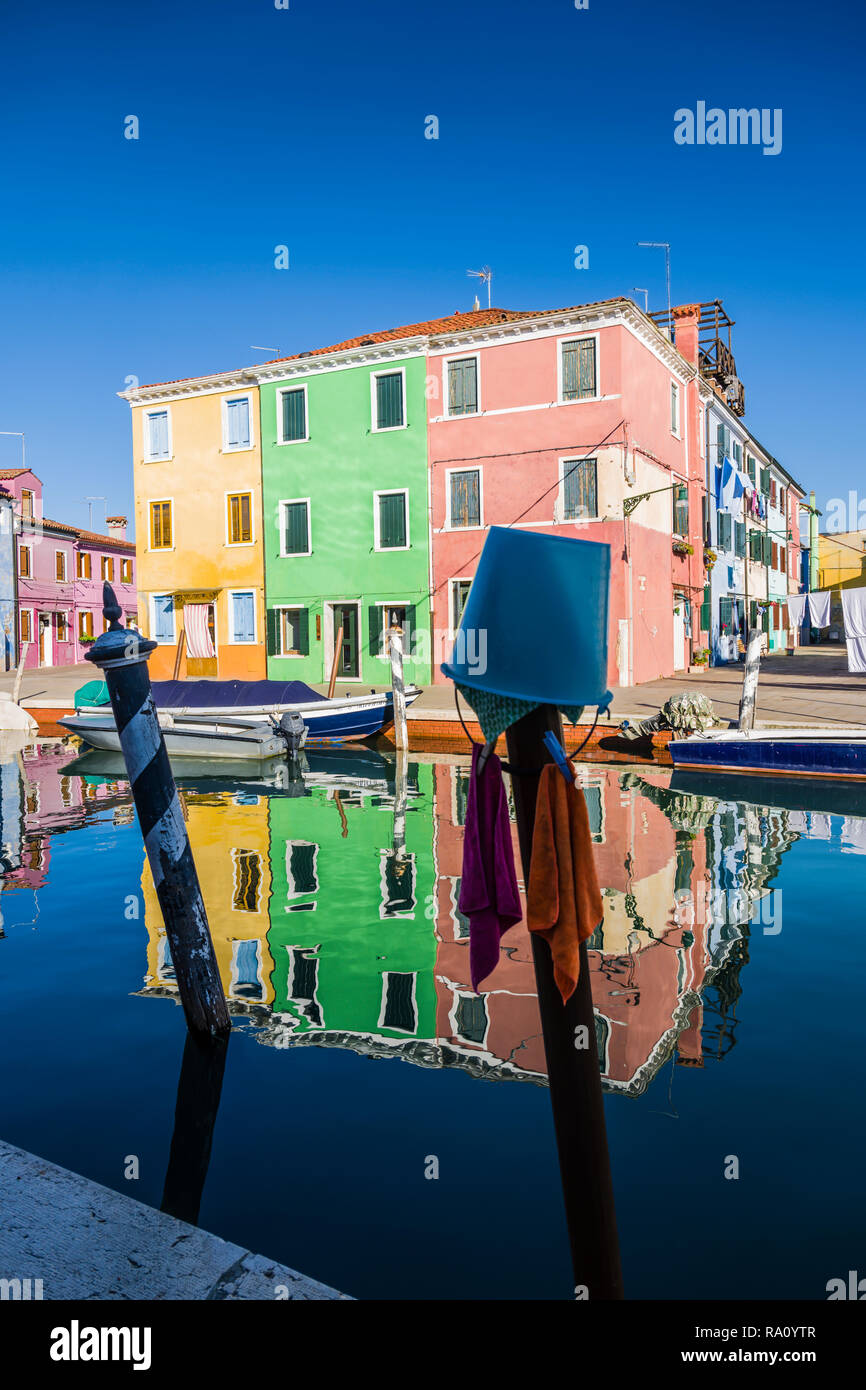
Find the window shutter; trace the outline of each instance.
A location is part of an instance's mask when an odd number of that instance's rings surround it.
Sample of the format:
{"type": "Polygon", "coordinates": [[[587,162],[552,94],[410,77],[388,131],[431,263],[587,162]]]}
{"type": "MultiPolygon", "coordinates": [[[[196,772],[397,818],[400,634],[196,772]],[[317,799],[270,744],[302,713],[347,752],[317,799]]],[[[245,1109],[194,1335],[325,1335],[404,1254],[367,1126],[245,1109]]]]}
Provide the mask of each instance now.
{"type": "Polygon", "coordinates": [[[250,423],[249,402],[247,398],[244,398],[227,402],[226,408],[227,422],[227,443],[229,448],[248,448],[250,444],[250,423]]]}
{"type": "Polygon", "coordinates": [[[709,633],[711,621],[711,586],[705,583],[704,590],[703,602],[700,609],[700,629],[709,633]]]}
{"type": "Polygon", "coordinates": [[[378,498],[379,508],[379,548],[402,548],[406,546],[406,496],[402,493],[383,495],[378,498]]]}
{"type": "Polygon", "coordinates": [[[154,597],[155,639],[165,643],[174,640],[174,628],[173,617],[174,603],[171,595],[159,595],[154,597]]]}
{"type": "Polygon", "coordinates": [[[596,373],[595,344],[594,340],[581,340],[562,345],[562,396],[564,400],[576,400],[596,396],[596,373]]]}
{"type": "Polygon", "coordinates": [[[383,616],[385,610],[379,605],[374,604],[369,606],[369,654],[376,657],[382,655],[383,616]]]}
{"type": "Polygon", "coordinates": [[[301,655],[308,655],[310,650],[309,635],[309,609],[305,607],[298,610],[298,649],[301,655]]]}
{"type": "Polygon", "coordinates": [[[480,525],[480,473],[476,470],[451,473],[451,525],[463,527],[480,525]]]}
{"type": "Polygon", "coordinates": [[[411,658],[413,654],[413,647],[416,619],[416,609],[415,605],[406,605],[405,609],[403,645],[404,656],[411,658]]]}
{"type": "Polygon", "coordinates": [[[457,361],[453,361],[448,364],[448,415],[458,415],[477,412],[477,362],[475,358],[468,358],[457,361]]]}
{"type": "Polygon", "coordinates": [[[772,560],[772,543],[769,534],[764,533],[763,538],[763,550],[762,559],[764,566],[770,567],[772,560]]]}
{"type": "Polygon", "coordinates": [[[402,373],[390,373],[376,377],[377,417],[377,428],[382,429],[402,426],[403,422],[402,373]]]}
{"type": "Polygon", "coordinates": [[[234,637],[236,641],[245,642],[253,642],[255,629],[254,618],[254,596],[250,593],[234,594],[234,637]]]}
{"type": "Polygon", "coordinates": [[[308,507],[306,501],[287,504],[285,508],[285,549],[287,554],[306,554],[309,550],[308,507]]]}
{"type": "Polygon", "coordinates": [[[728,551],[731,549],[731,537],[732,519],[730,515],[721,511],[718,515],[718,524],[719,544],[721,549],[728,551]]]}
{"type": "Polygon", "coordinates": [[[267,655],[280,655],[279,621],[281,617],[278,609],[268,608],[266,614],[267,642],[267,655]]]}
{"type": "Polygon", "coordinates": [[[302,388],[284,392],[282,396],[282,419],[283,441],[289,441],[303,440],[306,436],[305,394],[302,388]]]}

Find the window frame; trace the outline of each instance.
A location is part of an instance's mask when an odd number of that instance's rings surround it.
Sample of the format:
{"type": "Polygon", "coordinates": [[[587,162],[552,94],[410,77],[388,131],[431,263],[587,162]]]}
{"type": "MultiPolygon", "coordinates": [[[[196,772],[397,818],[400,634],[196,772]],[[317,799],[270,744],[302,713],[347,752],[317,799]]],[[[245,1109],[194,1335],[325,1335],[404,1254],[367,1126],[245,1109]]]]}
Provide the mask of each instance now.
{"type": "Polygon", "coordinates": [[[256,545],[256,540],[254,505],[254,494],[252,489],[238,490],[228,490],[224,491],[226,546],[232,548],[246,547],[256,545]],[[236,541],[231,541],[230,516],[230,499],[234,497],[241,498],[245,496],[250,498],[250,540],[246,541],[242,540],[236,541]]]}
{"type": "Polygon", "coordinates": [[[600,388],[600,335],[598,331],[590,333],[572,333],[557,339],[557,385],[556,400],[558,405],[578,405],[593,401],[598,401],[602,399],[600,388]],[[566,399],[563,394],[564,381],[563,376],[563,348],[572,342],[591,340],[595,345],[595,393],[591,396],[582,397],[575,399],[566,399]]]}
{"type": "Polygon", "coordinates": [[[300,559],[313,554],[312,539],[311,498],[307,496],[278,500],[279,532],[279,558],[300,559]],[[283,509],[290,505],[296,505],[304,503],[306,507],[307,513],[307,531],[308,549],[303,552],[288,552],[285,548],[286,527],[283,509]]]}
{"type": "Polygon", "coordinates": [[[306,659],[306,654],[300,651],[287,651],[283,649],[283,623],[282,616],[284,612],[292,612],[299,613],[309,606],[301,603],[284,603],[273,605],[272,611],[278,614],[277,627],[280,650],[272,655],[278,659],[292,659],[301,660],[306,659]]]}
{"type": "Polygon", "coordinates": [[[100,570],[102,582],[114,583],[114,557],[109,555],[100,555],[100,570]],[[109,570],[108,574],[105,570],[109,570]]]}
{"type": "Polygon", "coordinates": [[[68,563],[68,553],[66,549],[61,549],[55,548],[55,572],[54,579],[56,583],[65,583],[69,582],[69,577],[68,572],[69,568],[68,563]],[[63,565],[63,571],[62,575],[58,574],[58,566],[57,562],[59,557],[62,557],[63,565]]]}
{"type": "Polygon", "coordinates": [[[227,618],[228,636],[227,645],[257,645],[259,641],[259,619],[257,597],[257,590],[252,586],[237,588],[231,588],[227,590],[227,599],[228,607],[227,618]],[[249,639],[238,639],[235,635],[233,602],[235,597],[241,595],[249,595],[253,602],[253,637],[249,639]]]}
{"type": "Polygon", "coordinates": [[[671,423],[670,433],[677,439],[682,439],[682,398],[681,383],[674,378],[670,378],[670,387],[671,423]]]}
{"type": "Polygon", "coordinates": [[[371,433],[388,433],[406,429],[408,425],[408,413],[406,393],[406,375],[405,366],[389,367],[371,371],[370,376],[371,406],[371,433]],[[403,424],[379,427],[378,421],[377,380],[381,377],[396,375],[401,377],[402,406],[403,424]]]}
{"type": "MultiPolygon", "coordinates": [[[[370,606],[382,610],[382,617],[379,626],[379,649],[374,659],[384,661],[390,661],[390,650],[386,639],[389,629],[384,623],[385,612],[390,609],[402,608],[405,610],[417,608],[410,599],[402,600],[374,601],[370,606]]],[[[411,654],[404,649],[404,660],[412,659],[411,654]]],[[[414,640],[414,629],[409,636],[414,640]]],[[[405,626],[403,630],[405,636],[405,626]]]]}
{"type": "Polygon", "coordinates": [[[253,451],[256,447],[252,391],[239,391],[229,393],[221,397],[222,437],[222,446],[221,453],[226,454],[232,454],[253,451]],[[228,443],[228,406],[232,403],[246,399],[248,407],[249,433],[249,443],[244,445],[237,445],[233,446],[228,443]]]}
{"type": "Polygon", "coordinates": [[[19,541],[18,546],[18,562],[17,566],[19,578],[33,579],[33,546],[32,542],[19,541]],[[27,556],[27,572],[25,573],[21,567],[21,552],[26,550],[27,556]]]}
{"type": "Polygon", "coordinates": [[[307,382],[292,386],[285,385],[276,389],[275,397],[276,409],[276,437],[278,447],[309,442],[310,436],[308,389],[307,382]],[[283,410],[282,399],[284,395],[298,391],[303,392],[304,400],[304,417],[305,433],[302,438],[294,439],[283,439],[283,410]]]}
{"type": "Polygon", "coordinates": [[[79,642],[83,639],[88,639],[94,637],[93,611],[89,609],[78,609],[78,638],[79,642]],[[83,630],[85,625],[83,620],[87,620],[88,631],[83,630]]]}
{"type": "Polygon", "coordinates": [[[559,457],[559,486],[557,498],[557,510],[559,517],[558,524],[567,525],[578,525],[600,520],[598,490],[598,456],[594,455],[586,458],[569,455],[559,457]],[[565,480],[567,464],[586,463],[595,463],[595,488],[596,512],[594,516],[568,518],[565,514],[565,480]]]}
{"type": "Polygon", "coordinates": [[[148,543],[146,548],[149,553],[169,553],[175,550],[174,505],[174,497],[159,497],[155,499],[147,499],[148,515],[148,543]],[[171,546],[153,546],[153,519],[152,508],[157,505],[169,505],[170,510],[171,546]]]}
{"type": "Polygon", "coordinates": [[[483,413],[481,406],[481,351],[445,355],[442,360],[442,377],[441,381],[442,397],[442,420],[456,420],[475,417],[483,413]],[[474,358],[476,366],[476,410],[452,414],[449,409],[449,368],[452,363],[465,361],[474,358]]]}
{"type": "Polygon", "coordinates": [[[35,492],[31,489],[22,488],[20,497],[21,515],[22,520],[27,521],[33,521],[36,519],[35,514],[35,492]],[[25,506],[25,498],[29,498],[29,512],[25,506]]]}
{"type": "Polygon", "coordinates": [[[133,558],[129,556],[125,557],[120,557],[120,582],[130,584],[134,583],[134,573],[133,558]]]}
{"type": "Polygon", "coordinates": [[[477,531],[485,529],[484,513],[483,468],[479,466],[475,468],[456,467],[445,469],[446,503],[446,511],[445,530],[465,532],[470,531],[477,531]],[[452,516],[452,493],[451,478],[453,474],[477,472],[479,480],[479,520],[477,524],[465,526],[454,524],[452,516]]]}
{"type": "Polygon", "coordinates": [[[20,642],[27,642],[29,646],[34,640],[33,636],[34,626],[34,609],[30,607],[22,607],[20,610],[20,617],[22,628],[19,634],[19,638],[20,642]],[[29,636],[25,637],[23,634],[23,621],[26,617],[29,629],[29,636]]]}
{"type": "Polygon", "coordinates": [[[449,578],[449,604],[448,613],[450,640],[455,640],[459,625],[452,626],[454,615],[454,598],[456,585],[468,583],[470,587],[470,593],[473,580],[473,576],[455,576],[449,578]]]}
{"type": "Polygon", "coordinates": [[[409,503],[409,488],[392,488],[373,491],[373,515],[374,551],[383,553],[398,552],[409,550],[411,546],[409,503]],[[397,546],[381,546],[381,531],[380,498],[385,497],[402,495],[404,500],[405,544],[397,546]]]}
{"type": "Polygon", "coordinates": [[[171,408],[167,403],[165,406],[154,406],[143,410],[143,437],[142,446],[143,462],[148,463],[164,462],[173,460],[173,438],[171,408]],[[150,450],[150,438],[149,421],[151,416],[165,413],[167,420],[168,453],[164,455],[151,455],[150,450]]]}
{"type": "Polygon", "coordinates": [[[169,646],[175,646],[178,640],[177,621],[177,609],[174,592],[161,591],[149,594],[148,599],[150,636],[158,645],[169,646]],[[172,603],[171,611],[172,619],[172,635],[170,639],[159,638],[156,634],[156,599],[171,599],[172,603]]]}

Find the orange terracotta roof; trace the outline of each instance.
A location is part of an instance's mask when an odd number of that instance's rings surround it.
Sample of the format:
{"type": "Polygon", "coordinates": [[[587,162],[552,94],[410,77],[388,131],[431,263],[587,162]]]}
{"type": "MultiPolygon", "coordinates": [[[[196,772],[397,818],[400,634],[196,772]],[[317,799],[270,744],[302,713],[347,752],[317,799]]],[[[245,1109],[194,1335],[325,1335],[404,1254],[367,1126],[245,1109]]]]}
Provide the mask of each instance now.
{"type": "Polygon", "coordinates": [[[135,546],[134,542],[123,541],[111,536],[93,532],[64,523],[53,521],[46,517],[42,517],[42,526],[74,536],[91,543],[96,543],[102,546],[134,552],[135,546]]]}
{"type": "Polygon", "coordinates": [[[28,468],[19,468],[17,469],[0,469],[0,479],[11,479],[32,471],[28,468]]]}
{"type": "MultiPolygon", "coordinates": [[[[543,310],[514,310],[495,308],[458,312],[448,316],[364,334],[323,347],[269,360],[257,365],[264,367],[366,346],[372,346],[415,337],[429,337],[476,328],[492,327],[504,323],[547,317],[589,308],[606,306],[621,301],[625,296],[616,297],[586,304],[543,310]]],[[[177,385],[207,379],[214,375],[229,375],[233,373],[213,373],[203,377],[182,378],[147,384],[152,387],[177,385]]],[[[237,368],[237,372],[256,368],[237,368]]]]}

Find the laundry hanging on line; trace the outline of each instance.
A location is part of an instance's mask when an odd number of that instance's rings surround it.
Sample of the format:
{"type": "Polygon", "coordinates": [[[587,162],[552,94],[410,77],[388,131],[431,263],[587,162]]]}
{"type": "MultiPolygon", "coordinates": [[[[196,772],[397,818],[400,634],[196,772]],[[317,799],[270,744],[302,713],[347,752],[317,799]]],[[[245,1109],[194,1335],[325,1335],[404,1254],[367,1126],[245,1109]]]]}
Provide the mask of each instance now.
{"type": "Polygon", "coordinates": [[[464,834],[462,874],[458,908],[468,919],[470,939],[470,976],[473,989],[477,992],[480,984],[496,967],[499,961],[501,936],[523,917],[517,882],[509,817],[500,761],[494,752],[489,755],[482,773],[477,772],[482,746],[476,743],[473,748],[464,834]]]}
{"type": "Polygon", "coordinates": [[[841,590],[843,614],[848,660],[849,673],[866,673],[866,586],[841,590]]]}
{"type": "Polygon", "coordinates": [[[831,606],[831,591],[810,591],[808,595],[810,621],[813,626],[821,628],[830,626],[831,606]]]}

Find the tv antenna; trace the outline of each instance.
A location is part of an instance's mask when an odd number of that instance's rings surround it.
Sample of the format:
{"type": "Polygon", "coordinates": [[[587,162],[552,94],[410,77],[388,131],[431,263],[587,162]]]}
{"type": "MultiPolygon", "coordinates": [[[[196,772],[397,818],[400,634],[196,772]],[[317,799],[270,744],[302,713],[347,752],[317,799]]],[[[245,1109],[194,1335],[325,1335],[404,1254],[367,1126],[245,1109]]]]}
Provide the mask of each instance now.
{"type": "Polygon", "coordinates": [[[643,288],[633,287],[632,295],[643,294],[645,299],[644,309],[645,313],[648,313],[648,290],[643,288]]]}
{"type": "Polygon", "coordinates": [[[667,292],[668,326],[668,335],[672,338],[671,328],[672,328],[670,311],[671,309],[671,288],[670,265],[670,243],[666,242],[648,241],[640,241],[636,244],[640,247],[664,249],[665,253],[666,286],[667,292]]]}
{"type": "Polygon", "coordinates": [[[485,266],[480,270],[467,270],[467,275],[479,279],[487,285],[488,308],[491,308],[491,292],[492,270],[489,266],[485,266]]]}
{"type": "Polygon", "coordinates": [[[251,345],[250,350],[258,352],[267,352],[272,353],[274,357],[278,358],[281,355],[279,346],[275,347],[251,345]]]}
{"type": "MultiPolygon", "coordinates": [[[[89,529],[92,530],[92,507],[93,501],[103,500],[104,504],[107,500],[105,496],[99,496],[96,495],[92,496],[87,496],[84,500],[88,501],[89,513],[89,529]]],[[[105,508],[103,508],[103,512],[105,513],[105,508]]]]}

